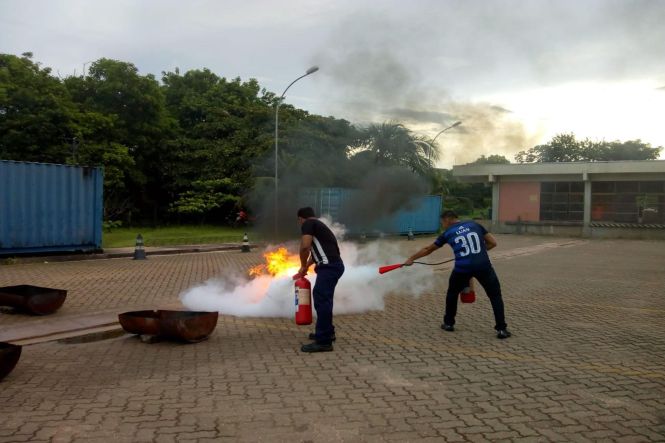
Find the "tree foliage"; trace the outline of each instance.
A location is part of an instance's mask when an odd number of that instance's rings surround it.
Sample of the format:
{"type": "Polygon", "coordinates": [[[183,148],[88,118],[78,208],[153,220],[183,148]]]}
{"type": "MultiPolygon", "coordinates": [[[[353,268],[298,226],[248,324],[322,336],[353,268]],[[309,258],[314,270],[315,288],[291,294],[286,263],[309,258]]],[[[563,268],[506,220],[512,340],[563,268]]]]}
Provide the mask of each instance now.
{"type": "Polygon", "coordinates": [[[488,156],[482,155],[470,164],[508,164],[511,162],[506,157],[502,155],[493,154],[488,156]]]}
{"type": "MultiPolygon", "coordinates": [[[[466,183],[456,180],[453,175],[452,170],[446,169],[436,169],[431,181],[433,193],[442,195],[445,207],[456,211],[460,214],[467,217],[473,216],[488,217],[487,210],[491,207],[492,194],[491,187],[484,183],[466,183]]],[[[482,155],[470,164],[509,164],[510,162],[505,156],[493,154],[488,156],[482,155]]]]}
{"type": "Polygon", "coordinates": [[[420,175],[425,176],[431,176],[433,165],[439,156],[435,143],[415,135],[403,125],[393,122],[369,125],[364,131],[363,136],[352,152],[351,159],[369,166],[403,166],[420,175]]]}
{"type": "Polygon", "coordinates": [[[578,141],[573,133],[568,134],[559,134],[553,137],[549,143],[536,146],[527,150],[520,151],[515,157],[519,163],[548,162],[606,161],[631,160],[656,160],[663,147],[651,147],[651,145],[640,140],[635,140],[622,142],[618,141],[609,142],[603,141],[597,142],[586,139],[578,141]]]}
{"type": "Polygon", "coordinates": [[[61,162],[72,153],[73,139],[79,129],[77,123],[81,117],[62,82],[52,76],[49,68],[43,68],[31,60],[32,54],[26,53],[22,57],[0,54],[0,158],[14,160],[53,162],[61,162]]]}
{"type": "MultiPolygon", "coordinates": [[[[275,114],[279,102],[279,153],[280,189],[287,193],[289,181],[298,186],[359,186],[370,171],[378,167],[401,167],[432,180],[432,190],[475,209],[486,203],[488,192],[485,188],[455,182],[449,171],[432,169],[438,157],[437,147],[431,140],[413,133],[399,123],[390,122],[358,128],[345,120],[315,115],[279,101],[275,94],[262,88],[256,80],[226,79],[206,69],[164,72],[160,79],[140,73],[133,63],[103,58],[92,63],[87,75],[61,78],[33,60],[31,52],[20,55],[0,54],[0,159],[104,166],[104,209],[107,220],[152,222],[177,221],[223,221],[248,204],[251,190],[253,199],[268,197],[274,188],[275,114]]],[[[549,143],[520,152],[516,159],[521,162],[550,161],[590,161],[655,159],[661,150],[638,140],[623,142],[605,142],[577,141],[573,134],[560,134],[549,143]]],[[[507,159],[499,154],[480,157],[475,163],[508,163],[507,159]]]]}
{"type": "MultiPolygon", "coordinates": [[[[206,69],[184,72],[164,72],[159,82],[153,75],[142,75],[132,63],[103,58],[92,63],[88,75],[59,78],[32,60],[32,54],[26,53],[22,57],[0,53],[0,159],[104,166],[104,206],[106,219],[150,221],[225,220],[246,202],[248,192],[261,182],[261,189],[269,189],[273,183],[274,115],[277,100],[274,94],[261,88],[256,80],[226,79],[206,69]]],[[[349,180],[348,147],[360,137],[358,130],[345,120],[313,115],[289,105],[282,105],[280,111],[280,167],[289,174],[297,171],[310,186],[330,186],[349,180]],[[321,161],[336,167],[321,169],[321,161]]]]}
{"type": "Polygon", "coordinates": [[[176,121],[178,132],[168,143],[168,156],[165,185],[175,203],[171,207],[172,212],[183,214],[208,214],[221,220],[239,204],[241,195],[252,186],[252,165],[270,146],[270,138],[266,136],[270,129],[270,115],[268,103],[263,99],[259,85],[255,80],[244,82],[237,78],[229,81],[205,69],[189,71],[182,76],[179,71],[164,73],[162,80],[167,109],[176,121]]]}

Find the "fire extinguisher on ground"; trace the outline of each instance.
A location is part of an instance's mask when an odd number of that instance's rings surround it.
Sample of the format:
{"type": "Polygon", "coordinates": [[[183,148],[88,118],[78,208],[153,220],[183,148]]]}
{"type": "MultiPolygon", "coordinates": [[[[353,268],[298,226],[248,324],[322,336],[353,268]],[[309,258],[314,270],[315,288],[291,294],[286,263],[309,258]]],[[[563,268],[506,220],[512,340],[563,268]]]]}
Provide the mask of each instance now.
{"type": "Polygon", "coordinates": [[[308,325],[312,323],[311,291],[311,282],[304,276],[297,274],[292,278],[296,281],[294,285],[295,291],[295,320],[297,325],[308,325]]]}
{"type": "Polygon", "coordinates": [[[476,298],[475,296],[475,292],[473,286],[469,286],[469,287],[464,288],[462,292],[460,294],[460,298],[462,303],[474,303],[476,298]]]}

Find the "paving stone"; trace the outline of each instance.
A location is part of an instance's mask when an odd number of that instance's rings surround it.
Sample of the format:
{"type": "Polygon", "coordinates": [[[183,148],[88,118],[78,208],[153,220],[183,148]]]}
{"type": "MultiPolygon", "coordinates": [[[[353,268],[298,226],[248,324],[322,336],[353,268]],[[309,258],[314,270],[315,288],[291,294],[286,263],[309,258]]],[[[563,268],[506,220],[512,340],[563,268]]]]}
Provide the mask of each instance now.
{"type": "MultiPolygon", "coordinates": [[[[665,277],[662,271],[665,253],[662,242],[611,240],[576,240],[526,236],[498,236],[500,247],[490,252],[502,284],[511,339],[498,341],[493,335],[491,307],[481,287],[475,304],[460,305],[454,334],[440,330],[449,266],[432,271],[438,290],[415,298],[399,294],[388,295],[384,311],[335,316],[338,337],[334,352],[307,356],[297,351],[311,329],[295,326],[292,319],[220,317],[216,332],[205,342],[189,345],[165,342],[146,344],[129,335],[84,343],[49,342],[25,347],[16,370],[0,383],[0,441],[62,441],[318,441],[665,441],[665,277]]],[[[139,264],[128,259],[0,266],[0,286],[25,283],[69,289],[68,301],[52,319],[116,310],[123,311],[148,304],[177,305],[179,292],[213,277],[244,270],[260,261],[259,253],[217,252],[155,257],[139,264]]],[[[0,307],[0,329],[43,324],[51,319],[26,317],[0,307]]],[[[392,240],[385,242],[407,254],[433,240],[420,238],[414,242],[392,240]]],[[[450,257],[450,250],[442,250],[432,260],[450,257]]]]}

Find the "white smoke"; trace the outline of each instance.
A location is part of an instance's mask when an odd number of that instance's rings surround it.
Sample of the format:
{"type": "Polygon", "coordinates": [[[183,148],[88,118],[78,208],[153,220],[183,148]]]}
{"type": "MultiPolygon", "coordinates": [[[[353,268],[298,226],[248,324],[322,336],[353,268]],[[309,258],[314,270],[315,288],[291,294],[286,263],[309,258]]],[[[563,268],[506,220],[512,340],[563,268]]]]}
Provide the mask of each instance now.
{"type": "MultiPolygon", "coordinates": [[[[416,297],[425,292],[434,288],[435,278],[432,267],[426,266],[414,266],[393,271],[382,275],[378,274],[378,268],[383,265],[403,262],[406,258],[396,245],[383,241],[360,245],[345,241],[339,241],[340,250],[345,266],[345,271],[335,290],[334,314],[351,314],[384,309],[384,298],[390,294],[411,296],[416,297]]],[[[217,311],[223,314],[253,317],[292,317],[295,311],[294,285],[290,276],[278,277],[262,276],[249,280],[245,277],[233,276],[225,276],[209,280],[203,284],[183,292],[180,297],[183,304],[187,309],[201,311],[217,311]]],[[[331,222],[326,218],[321,219],[331,228],[339,240],[343,239],[345,227],[331,222]]],[[[311,281],[313,287],[316,281],[316,274],[310,273],[307,278],[311,281]]]]}

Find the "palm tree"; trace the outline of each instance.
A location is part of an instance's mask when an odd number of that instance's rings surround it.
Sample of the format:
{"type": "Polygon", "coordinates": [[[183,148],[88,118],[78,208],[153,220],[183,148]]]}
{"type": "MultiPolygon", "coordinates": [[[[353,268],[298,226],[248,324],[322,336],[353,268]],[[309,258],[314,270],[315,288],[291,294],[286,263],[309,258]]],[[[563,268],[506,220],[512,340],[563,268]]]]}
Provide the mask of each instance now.
{"type": "Polygon", "coordinates": [[[370,162],[378,166],[401,166],[409,169],[418,175],[427,176],[431,175],[434,163],[439,157],[437,146],[425,137],[415,135],[408,129],[399,123],[388,122],[380,124],[372,124],[364,130],[365,136],[351,151],[351,158],[360,161],[370,162]]]}

